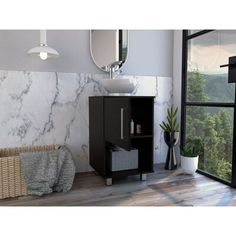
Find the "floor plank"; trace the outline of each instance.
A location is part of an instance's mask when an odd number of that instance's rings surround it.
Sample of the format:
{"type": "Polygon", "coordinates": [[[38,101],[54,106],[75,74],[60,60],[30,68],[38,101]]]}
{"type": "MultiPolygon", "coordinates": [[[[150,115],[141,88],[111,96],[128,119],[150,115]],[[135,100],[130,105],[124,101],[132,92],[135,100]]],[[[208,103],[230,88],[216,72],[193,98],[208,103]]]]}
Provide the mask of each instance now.
{"type": "Polygon", "coordinates": [[[71,191],[67,193],[54,193],[40,197],[36,196],[29,196],[16,198],[12,198],[0,200],[0,206],[232,206],[236,205],[236,190],[197,173],[193,176],[183,174],[180,169],[173,171],[164,170],[163,165],[156,165],[154,173],[148,175],[146,181],[140,181],[138,176],[133,176],[123,179],[115,180],[113,186],[105,186],[105,182],[104,179],[94,172],[79,174],[77,174],[71,191]]]}

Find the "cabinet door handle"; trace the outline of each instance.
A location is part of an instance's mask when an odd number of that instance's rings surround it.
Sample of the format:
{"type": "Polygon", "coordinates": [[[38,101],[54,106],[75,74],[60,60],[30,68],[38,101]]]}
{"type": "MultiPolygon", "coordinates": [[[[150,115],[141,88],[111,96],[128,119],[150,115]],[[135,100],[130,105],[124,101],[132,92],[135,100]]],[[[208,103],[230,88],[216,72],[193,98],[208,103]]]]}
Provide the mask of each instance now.
{"type": "Polygon", "coordinates": [[[120,132],[121,140],[125,139],[124,138],[123,127],[124,123],[123,120],[124,116],[123,118],[124,112],[124,108],[121,108],[121,114],[120,112],[121,118],[121,134],[120,132]]]}
{"type": "Polygon", "coordinates": [[[236,67],[236,64],[231,64],[233,63],[229,64],[220,65],[220,68],[225,67],[236,67]]]}

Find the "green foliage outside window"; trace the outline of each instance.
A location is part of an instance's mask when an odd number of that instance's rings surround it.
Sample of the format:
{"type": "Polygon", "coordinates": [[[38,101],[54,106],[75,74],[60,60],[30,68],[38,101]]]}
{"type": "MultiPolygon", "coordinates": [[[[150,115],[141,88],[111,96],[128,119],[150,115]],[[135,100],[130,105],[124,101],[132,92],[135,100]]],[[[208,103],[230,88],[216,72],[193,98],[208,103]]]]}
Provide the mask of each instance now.
{"type": "MultiPolygon", "coordinates": [[[[220,108],[197,106],[187,106],[186,111],[186,141],[196,139],[201,139],[203,143],[204,149],[203,153],[199,159],[199,169],[200,169],[226,180],[231,180],[231,174],[232,146],[233,128],[233,108],[220,108]]],[[[190,102],[196,101],[199,102],[207,102],[209,99],[205,92],[205,88],[207,76],[200,73],[196,70],[188,72],[187,89],[187,100],[190,102]]]]}

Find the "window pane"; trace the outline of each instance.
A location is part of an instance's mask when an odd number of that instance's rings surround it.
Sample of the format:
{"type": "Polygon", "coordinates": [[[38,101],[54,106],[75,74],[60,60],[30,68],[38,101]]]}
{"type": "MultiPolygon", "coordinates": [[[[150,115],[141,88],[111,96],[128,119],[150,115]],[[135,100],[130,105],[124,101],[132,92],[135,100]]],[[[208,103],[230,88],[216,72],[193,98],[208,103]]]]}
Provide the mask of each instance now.
{"type": "Polygon", "coordinates": [[[234,93],[235,85],[228,83],[228,67],[220,68],[220,65],[224,64],[228,64],[228,57],[232,56],[236,56],[236,31],[224,30],[219,31],[213,31],[189,40],[188,41],[188,55],[187,78],[187,101],[192,102],[234,102],[234,93]]]}
{"type": "Polygon", "coordinates": [[[231,179],[232,150],[233,134],[233,108],[204,107],[194,106],[186,106],[186,141],[190,139],[201,139],[203,143],[203,152],[199,158],[199,163],[198,168],[222,179],[230,181],[231,179]]]}

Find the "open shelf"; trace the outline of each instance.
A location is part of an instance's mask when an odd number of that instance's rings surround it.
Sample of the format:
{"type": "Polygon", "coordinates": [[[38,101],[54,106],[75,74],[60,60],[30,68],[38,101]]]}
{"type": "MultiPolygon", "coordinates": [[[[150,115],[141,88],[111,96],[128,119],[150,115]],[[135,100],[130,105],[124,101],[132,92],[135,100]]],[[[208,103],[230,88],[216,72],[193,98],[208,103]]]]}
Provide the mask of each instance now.
{"type": "Polygon", "coordinates": [[[139,98],[141,97],[135,98],[131,99],[131,112],[130,123],[132,119],[134,123],[134,136],[136,135],[141,137],[142,136],[148,136],[153,134],[153,112],[154,114],[153,107],[153,99],[148,97],[144,98],[139,98]],[[137,131],[137,125],[140,125],[141,127],[141,133],[140,135],[137,131]]]}

